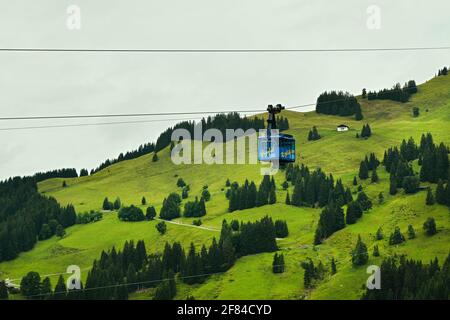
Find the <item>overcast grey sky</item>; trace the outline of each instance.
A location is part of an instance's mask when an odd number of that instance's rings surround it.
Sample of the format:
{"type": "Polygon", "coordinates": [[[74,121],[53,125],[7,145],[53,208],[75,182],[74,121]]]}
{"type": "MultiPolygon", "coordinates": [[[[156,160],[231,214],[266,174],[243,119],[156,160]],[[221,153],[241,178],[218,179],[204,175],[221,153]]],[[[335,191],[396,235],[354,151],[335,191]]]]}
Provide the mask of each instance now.
{"type": "MultiPolygon", "coordinates": [[[[450,64],[450,51],[414,52],[308,53],[211,54],[201,53],[178,54],[168,53],[25,53],[0,52],[0,117],[41,115],[192,111],[255,108],[263,108],[270,103],[295,105],[313,102],[323,90],[342,89],[358,94],[364,86],[373,90],[411,79],[422,82],[432,77],[439,67],[450,64]]],[[[0,0],[0,47],[95,48],[189,48],[193,49],[288,48],[398,47],[449,46],[450,4],[447,0],[420,1],[416,0],[379,1],[351,0],[332,1],[328,0],[131,0],[127,1],[95,0],[0,0]],[[68,5],[78,5],[81,10],[81,30],[69,30],[66,25],[68,5]],[[368,29],[367,7],[377,5],[381,11],[380,29],[368,29]]],[[[106,159],[155,139],[173,121],[141,124],[5,131],[0,131],[0,179],[63,167],[93,168],[106,159]]],[[[0,122],[0,128],[90,122],[85,120],[60,121],[28,121],[0,122]]],[[[93,119],[94,124],[106,120],[93,119]]]]}

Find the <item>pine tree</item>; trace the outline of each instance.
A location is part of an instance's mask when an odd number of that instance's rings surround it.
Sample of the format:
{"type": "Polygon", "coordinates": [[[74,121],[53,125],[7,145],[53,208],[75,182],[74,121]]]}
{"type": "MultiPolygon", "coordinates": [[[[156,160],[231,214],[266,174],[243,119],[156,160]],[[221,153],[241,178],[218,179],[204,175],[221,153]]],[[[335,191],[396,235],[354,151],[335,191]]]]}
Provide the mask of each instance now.
{"type": "Polygon", "coordinates": [[[427,219],[423,226],[423,228],[428,236],[431,236],[437,233],[436,223],[434,218],[432,217],[431,217],[427,219]]]}
{"type": "Polygon", "coordinates": [[[376,233],[376,240],[382,240],[384,237],[382,227],[379,227],[376,233]]]}
{"type": "Polygon", "coordinates": [[[58,279],[58,281],[55,287],[53,298],[57,300],[63,300],[65,299],[67,294],[67,290],[65,282],[61,274],[58,279]]]}
{"type": "Polygon", "coordinates": [[[103,200],[103,204],[102,206],[103,210],[111,210],[113,209],[111,205],[111,202],[109,202],[108,197],[105,197],[104,202],[103,200]]]}
{"type": "Polygon", "coordinates": [[[9,297],[8,290],[4,281],[0,281],[0,300],[8,300],[9,297]]]}
{"type": "Polygon", "coordinates": [[[357,177],[355,176],[354,175],[353,181],[353,185],[356,186],[358,185],[357,177]]]}
{"type": "Polygon", "coordinates": [[[337,273],[337,268],[336,263],[334,257],[333,257],[331,261],[331,274],[333,275],[337,273]]]}
{"type": "Polygon", "coordinates": [[[164,235],[166,233],[167,229],[167,227],[164,221],[160,221],[156,226],[157,231],[162,235],[164,235]]]}
{"type": "Polygon", "coordinates": [[[276,202],[276,194],[274,189],[271,189],[269,193],[268,205],[269,204],[275,204],[276,202]]]}
{"type": "Polygon", "coordinates": [[[302,202],[303,192],[303,187],[302,182],[299,178],[295,184],[293,193],[291,201],[292,205],[297,206],[301,206],[302,202]]]}
{"type": "Polygon", "coordinates": [[[366,211],[371,209],[372,207],[372,203],[371,201],[365,193],[366,192],[362,191],[358,193],[357,200],[356,200],[360,205],[363,211],[366,211]]]}
{"type": "Polygon", "coordinates": [[[58,224],[56,228],[56,233],[55,233],[57,237],[62,238],[64,237],[66,233],[63,227],[59,224],[58,224]]]}
{"type": "Polygon", "coordinates": [[[119,197],[118,196],[114,202],[113,207],[116,211],[117,210],[121,208],[121,201],[119,197]]]}
{"type": "Polygon", "coordinates": [[[390,195],[395,195],[397,192],[397,185],[396,178],[395,176],[391,174],[390,183],[390,189],[389,191],[390,195]]]}
{"type": "Polygon", "coordinates": [[[146,205],[147,203],[146,198],[144,197],[142,197],[141,202],[142,205],[146,205]]]}
{"type": "Polygon", "coordinates": [[[407,233],[408,235],[408,239],[412,239],[416,238],[416,234],[414,229],[412,225],[410,225],[409,224],[407,233]]]}
{"type": "Polygon", "coordinates": [[[40,277],[39,273],[35,272],[29,272],[26,276],[22,278],[20,285],[21,291],[22,294],[27,298],[35,299],[40,293],[41,285],[40,277]]]}
{"type": "Polygon", "coordinates": [[[273,273],[283,273],[285,269],[284,256],[283,254],[278,255],[276,252],[273,259],[272,268],[273,273]]]}
{"type": "Polygon", "coordinates": [[[364,243],[359,235],[358,236],[358,240],[355,248],[352,253],[352,262],[354,266],[358,266],[365,265],[367,262],[369,257],[368,254],[367,247],[364,243]]]}
{"type": "Polygon", "coordinates": [[[379,257],[380,255],[378,245],[375,245],[373,251],[373,256],[375,257],[379,257]]]}
{"type": "Polygon", "coordinates": [[[286,204],[287,205],[291,205],[291,199],[290,201],[289,190],[286,195],[285,205],[286,204]]]}
{"type": "Polygon", "coordinates": [[[379,204],[383,204],[384,202],[384,196],[383,192],[380,192],[378,196],[378,202],[379,204]]]}
{"type": "Polygon", "coordinates": [[[379,181],[379,177],[378,177],[376,169],[373,169],[371,178],[371,182],[374,183],[378,182],[379,181]]]}
{"type": "MultiPolygon", "coordinates": [[[[446,205],[446,189],[444,188],[443,181],[440,179],[439,179],[436,190],[436,195],[435,199],[438,204],[446,205]]],[[[447,189],[449,184],[447,182],[447,189]]]]}
{"type": "Polygon", "coordinates": [[[395,227],[395,229],[393,233],[391,235],[389,240],[389,244],[391,245],[395,245],[403,243],[405,240],[405,238],[401,232],[399,227],[395,227]]]}
{"type": "Polygon", "coordinates": [[[431,190],[431,188],[429,188],[427,192],[426,202],[427,203],[425,204],[429,206],[434,205],[435,201],[433,194],[431,190]]]}
{"type": "Polygon", "coordinates": [[[353,201],[347,206],[346,219],[346,223],[349,224],[353,224],[361,217],[363,212],[361,207],[359,203],[354,201],[353,201]]]}
{"type": "Polygon", "coordinates": [[[450,207],[450,177],[446,185],[445,194],[445,204],[450,207]]]}
{"type": "Polygon", "coordinates": [[[157,153],[158,152],[155,152],[152,158],[152,162],[157,162],[159,159],[157,153]]]}
{"type": "Polygon", "coordinates": [[[154,220],[154,219],[156,216],[156,211],[154,207],[155,206],[149,206],[146,210],[146,219],[149,220],[154,220]]]}
{"type": "Polygon", "coordinates": [[[47,300],[52,298],[52,289],[51,282],[49,277],[46,277],[42,282],[40,292],[41,290],[42,299],[47,300]]]}
{"type": "Polygon", "coordinates": [[[367,165],[368,164],[364,161],[362,161],[360,165],[359,174],[359,178],[363,180],[367,179],[370,176],[368,175],[369,171],[367,165]]]}

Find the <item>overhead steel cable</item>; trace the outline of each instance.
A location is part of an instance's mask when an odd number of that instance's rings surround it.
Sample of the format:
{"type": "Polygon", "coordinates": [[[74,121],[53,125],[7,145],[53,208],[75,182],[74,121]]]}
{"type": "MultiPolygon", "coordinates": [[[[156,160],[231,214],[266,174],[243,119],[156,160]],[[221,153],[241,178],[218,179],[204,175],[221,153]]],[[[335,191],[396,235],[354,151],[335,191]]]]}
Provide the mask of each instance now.
{"type": "Polygon", "coordinates": [[[0,131],[29,130],[32,129],[38,129],[59,128],[76,127],[99,126],[106,125],[129,124],[150,123],[157,122],[180,121],[197,120],[190,118],[180,118],[176,119],[170,118],[172,119],[158,119],[152,120],[130,121],[104,122],[96,123],[84,123],[72,124],[50,125],[36,126],[14,127],[0,128],[0,131]]]}
{"type": "Polygon", "coordinates": [[[96,49],[90,48],[28,48],[22,47],[4,48],[0,48],[0,52],[24,52],[47,53],[57,52],[66,53],[74,52],[79,53],[85,52],[88,53],[307,53],[330,52],[359,52],[402,51],[423,51],[446,50],[450,50],[450,46],[420,46],[416,47],[378,47],[372,48],[368,47],[340,48],[324,48],[320,49],[316,48],[288,48],[282,49],[258,48],[252,49],[248,48],[240,49],[204,49],[196,48],[192,49],[182,48],[175,48],[171,49],[167,48],[160,49],[140,48],[131,49],[119,48],[96,49]]]}

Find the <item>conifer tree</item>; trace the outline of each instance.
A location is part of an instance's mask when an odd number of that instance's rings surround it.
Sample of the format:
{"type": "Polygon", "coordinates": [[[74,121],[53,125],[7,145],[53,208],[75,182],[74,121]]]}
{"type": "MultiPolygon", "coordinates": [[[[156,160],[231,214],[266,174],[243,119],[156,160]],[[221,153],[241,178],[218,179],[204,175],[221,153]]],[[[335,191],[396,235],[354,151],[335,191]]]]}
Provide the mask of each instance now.
{"type": "Polygon", "coordinates": [[[354,175],[353,181],[353,185],[356,186],[358,185],[357,177],[355,176],[354,175]]]}
{"type": "Polygon", "coordinates": [[[380,192],[378,196],[378,202],[379,204],[383,204],[384,202],[384,196],[383,192],[380,192]]]}
{"type": "Polygon", "coordinates": [[[283,273],[285,269],[284,256],[283,254],[278,255],[276,252],[273,259],[272,268],[273,273],[283,273]]]}
{"type": "Polygon", "coordinates": [[[362,161],[360,165],[359,174],[358,174],[360,179],[364,180],[368,178],[369,176],[369,171],[367,165],[368,164],[364,161],[362,161]]]}
{"type": "Polygon", "coordinates": [[[269,204],[275,204],[276,202],[276,194],[274,189],[271,189],[269,193],[268,205],[269,204]]]}
{"type": "Polygon", "coordinates": [[[429,188],[427,192],[426,203],[426,205],[430,206],[435,204],[435,200],[433,194],[431,190],[431,188],[429,188]]]}
{"type": "Polygon", "coordinates": [[[427,219],[423,226],[423,228],[428,236],[431,236],[437,233],[436,223],[434,218],[432,217],[431,217],[427,219]]]}
{"type": "Polygon", "coordinates": [[[373,255],[374,257],[378,257],[380,256],[379,249],[378,245],[375,245],[373,251],[373,255]]]}
{"type": "Polygon", "coordinates": [[[359,234],[358,236],[358,240],[354,250],[352,252],[352,262],[354,266],[358,266],[365,265],[367,262],[369,257],[368,254],[367,247],[362,240],[359,234]]]}
{"type": "Polygon", "coordinates": [[[52,289],[51,282],[49,277],[47,277],[42,281],[41,288],[40,292],[41,290],[42,299],[47,300],[52,298],[52,289]]]}
{"type": "Polygon", "coordinates": [[[164,235],[166,233],[167,229],[167,227],[164,221],[160,221],[156,226],[157,231],[162,235],[164,235]]]}
{"type": "Polygon", "coordinates": [[[360,204],[359,203],[359,202],[354,201],[348,204],[346,215],[346,223],[349,224],[353,224],[361,217],[363,212],[360,204]]]}
{"type": "Polygon", "coordinates": [[[362,191],[358,193],[357,200],[356,200],[360,205],[363,211],[366,211],[371,209],[372,207],[372,203],[371,201],[365,193],[366,192],[362,191]]]}
{"type": "Polygon", "coordinates": [[[286,195],[285,205],[286,204],[287,205],[291,205],[291,199],[290,201],[289,190],[286,195]]]}
{"type": "Polygon", "coordinates": [[[337,268],[336,263],[334,257],[332,257],[331,264],[331,274],[333,275],[337,273],[337,268]]]}
{"type": "Polygon", "coordinates": [[[379,181],[379,177],[378,177],[376,169],[373,169],[371,177],[371,182],[374,183],[378,182],[379,181]]]}
{"type": "Polygon", "coordinates": [[[450,207],[450,175],[448,181],[448,183],[447,181],[445,192],[445,204],[450,207]]]}
{"type": "Polygon", "coordinates": [[[414,229],[412,225],[409,225],[408,228],[408,233],[407,231],[408,237],[408,239],[412,239],[416,238],[416,234],[414,229]]]}
{"type": "Polygon", "coordinates": [[[0,300],[8,300],[9,297],[8,290],[4,281],[0,281],[0,300]]]}
{"type": "MultiPolygon", "coordinates": [[[[439,179],[436,190],[436,195],[435,199],[438,204],[446,205],[446,189],[444,188],[443,181],[440,179],[439,179]]],[[[449,184],[447,182],[447,189],[449,184]]]]}
{"type": "Polygon", "coordinates": [[[390,195],[395,195],[397,192],[397,184],[395,175],[392,175],[391,173],[390,180],[390,187],[389,191],[390,195]]]}
{"type": "Polygon", "coordinates": [[[58,279],[58,281],[55,287],[53,298],[53,299],[58,300],[63,300],[65,299],[67,294],[67,290],[65,282],[61,274],[58,279]]]}
{"type": "Polygon", "coordinates": [[[146,219],[149,220],[154,220],[154,219],[156,216],[156,211],[154,207],[155,206],[149,206],[146,210],[146,219]]]}
{"type": "Polygon", "coordinates": [[[113,204],[113,209],[117,210],[121,208],[121,201],[119,197],[117,197],[113,204]]]}
{"type": "Polygon", "coordinates": [[[405,238],[401,232],[399,227],[395,227],[395,229],[393,233],[391,235],[389,240],[389,244],[391,245],[395,245],[403,243],[405,240],[405,238]]]}
{"type": "Polygon", "coordinates": [[[379,227],[376,233],[376,240],[382,240],[384,237],[382,227],[379,227]]]}

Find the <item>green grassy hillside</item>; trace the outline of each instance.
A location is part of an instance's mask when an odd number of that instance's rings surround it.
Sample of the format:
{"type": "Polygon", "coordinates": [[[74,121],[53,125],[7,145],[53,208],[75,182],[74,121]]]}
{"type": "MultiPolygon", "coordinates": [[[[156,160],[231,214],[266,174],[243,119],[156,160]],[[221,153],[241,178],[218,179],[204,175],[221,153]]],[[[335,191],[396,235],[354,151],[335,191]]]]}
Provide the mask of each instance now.
{"type": "MultiPolygon", "coordinates": [[[[78,212],[101,208],[105,196],[113,200],[118,196],[124,204],[139,205],[143,196],[159,210],[163,200],[170,192],[180,191],[176,186],[177,178],[182,177],[191,187],[189,200],[199,194],[206,183],[212,195],[211,201],[207,203],[208,214],[202,218],[203,227],[211,227],[211,230],[173,224],[168,224],[168,233],[161,237],[155,228],[156,221],[133,223],[119,222],[116,213],[106,213],[102,221],[87,225],[77,225],[68,229],[64,239],[53,238],[38,243],[32,251],[20,254],[17,259],[0,264],[0,278],[18,279],[31,270],[37,271],[42,275],[64,272],[68,265],[76,264],[86,271],[103,250],[122,245],[128,239],[144,239],[149,252],[161,251],[165,242],[181,241],[185,247],[192,241],[198,246],[218,236],[222,219],[257,220],[265,215],[287,220],[290,232],[289,237],[278,241],[280,249],[285,255],[287,271],[280,275],[272,274],[271,267],[273,254],[259,254],[242,258],[226,273],[212,276],[202,285],[188,286],[180,283],[177,297],[182,299],[191,294],[197,299],[358,299],[367,276],[364,268],[353,268],[349,258],[359,233],[372,252],[375,231],[382,225],[386,235],[398,225],[405,232],[410,223],[417,231],[418,237],[399,246],[389,246],[386,239],[379,242],[381,258],[370,258],[369,264],[378,264],[382,258],[394,253],[404,253],[411,257],[428,260],[437,256],[442,259],[450,250],[450,216],[448,208],[439,205],[425,206],[425,193],[389,196],[389,176],[381,167],[378,171],[381,181],[375,184],[363,183],[365,190],[374,202],[374,208],[355,224],[336,233],[323,244],[314,248],[312,244],[315,229],[320,213],[320,209],[300,208],[283,205],[286,194],[280,186],[284,180],[284,171],[275,175],[278,204],[231,213],[227,212],[228,202],[225,196],[225,182],[227,178],[233,181],[243,182],[246,178],[260,183],[260,165],[174,165],[169,158],[169,150],[165,149],[158,154],[160,160],[152,163],[150,155],[116,164],[90,176],[66,180],[68,187],[62,189],[62,179],[52,179],[39,183],[40,192],[54,197],[62,204],[72,203],[78,212]],[[337,261],[338,273],[323,280],[313,291],[303,289],[303,270],[299,263],[308,257],[328,263],[333,256],[337,261]],[[421,225],[430,215],[436,219],[439,233],[432,237],[425,236],[421,225]],[[386,201],[379,206],[376,201],[376,196],[383,190],[386,201]]],[[[350,182],[357,173],[360,162],[368,152],[375,152],[381,160],[384,150],[412,136],[418,142],[422,133],[431,132],[435,141],[450,144],[450,76],[432,79],[419,87],[419,92],[406,104],[378,100],[374,101],[360,100],[365,118],[359,122],[349,118],[285,111],[283,115],[289,118],[291,134],[296,137],[298,161],[312,168],[318,167],[342,180],[355,191],[350,182]],[[369,123],[374,134],[368,140],[356,139],[355,135],[365,123],[369,123]],[[323,139],[307,142],[307,134],[312,125],[316,125],[323,139]],[[349,125],[351,130],[345,133],[336,133],[335,126],[342,123],[349,125]],[[411,111],[412,106],[418,106],[421,112],[419,118],[412,118],[411,111]]],[[[152,292],[140,292],[131,297],[138,299],[149,299],[152,292]]],[[[175,221],[191,225],[192,219],[180,218],[175,221]]]]}

